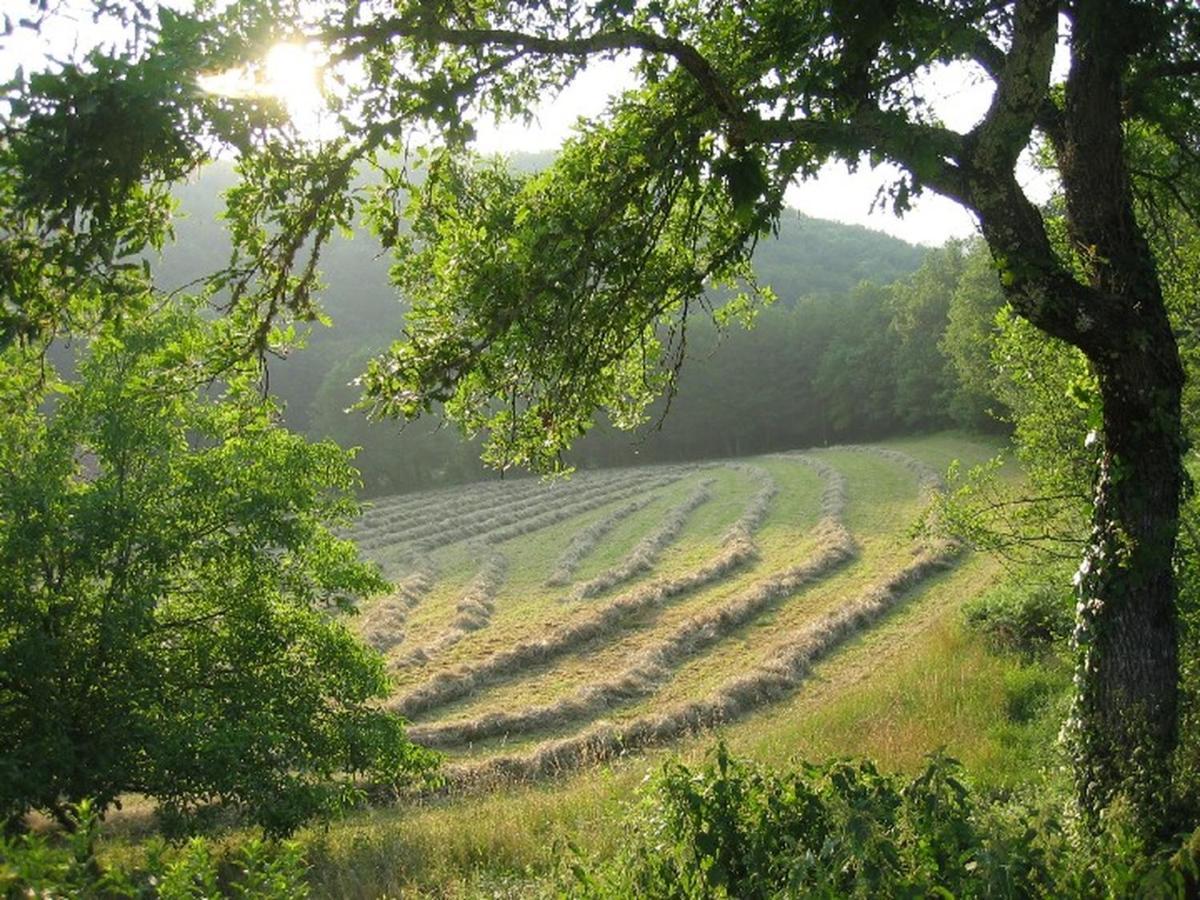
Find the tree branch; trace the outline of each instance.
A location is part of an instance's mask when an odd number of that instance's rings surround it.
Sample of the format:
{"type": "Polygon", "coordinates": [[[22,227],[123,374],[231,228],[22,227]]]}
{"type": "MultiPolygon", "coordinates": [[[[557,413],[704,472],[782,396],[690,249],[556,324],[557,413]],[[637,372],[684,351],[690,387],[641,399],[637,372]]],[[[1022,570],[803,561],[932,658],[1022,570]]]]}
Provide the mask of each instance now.
{"type": "MultiPolygon", "coordinates": [[[[982,121],[968,135],[973,165],[987,172],[1012,171],[1020,153],[1028,144],[1031,132],[1041,113],[1048,94],[1050,72],[1057,38],[1058,0],[1025,0],[1018,3],[1014,12],[1015,23],[1012,48],[1005,57],[1001,70],[991,73],[996,81],[996,89],[990,106],[982,121]]],[[[1000,62],[990,53],[985,51],[985,69],[1000,62]]]]}
{"type": "Polygon", "coordinates": [[[417,19],[391,18],[365,25],[325,32],[322,38],[348,41],[347,48],[338,57],[349,58],[378,47],[395,38],[408,38],[457,47],[478,48],[491,47],[556,56],[572,56],[583,57],[626,50],[636,50],[669,56],[688,72],[730,128],[732,139],[738,143],[747,126],[757,117],[748,112],[706,57],[693,46],[679,39],[639,29],[625,28],[579,37],[552,37],[503,29],[450,27],[442,22],[423,17],[417,19]]]}

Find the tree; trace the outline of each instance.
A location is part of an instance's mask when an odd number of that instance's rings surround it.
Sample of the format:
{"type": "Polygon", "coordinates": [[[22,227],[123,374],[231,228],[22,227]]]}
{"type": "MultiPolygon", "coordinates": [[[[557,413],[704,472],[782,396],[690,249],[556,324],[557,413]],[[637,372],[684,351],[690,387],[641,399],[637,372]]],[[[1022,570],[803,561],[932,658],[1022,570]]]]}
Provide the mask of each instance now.
{"type": "Polygon", "coordinates": [[[927,426],[947,423],[946,409],[951,405],[955,387],[954,373],[936,339],[945,329],[953,294],[964,264],[963,249],[960,243],[952,242],[943,248],[930,252],[917,273],[893,285],[889,304],[893,314],[892,326],[898,343],[898,364],[896,374],[896,403],[899,417],[908,424],[927,426]]]}
{"type": "Polygon", "coordinates": [[[1007,408],[997,395],[997,366],[992,356],[997,334],[996,316],[1005,305],[1000,282],[985,245],[981,242],[971,242],[966,246],[962,273],[953,290],[944,331],[938,344],[949,361],[957,385],[950,403],[951,416],[962,426],[975,428],[997,428],[1007,408]]]}
{"type": "MultiPolygon", "coordinates": [[[[72,382],[44,381],[42,391],[22,392],[25,408],[0,419],[0,716],[0,820],[11,822],[33,808],[48,811],[70,828],[69,806],[90,798],[102,812],[130,791],[155,797],[164,813],[180,816],[214,799],[232,803],[274,834],[353,800],[358,787],[346,775],[369,775],[387,784],[415,776],[432,763],[432,755],[406,741],[400,718],[372,706],[389,691],[383,661],[355,638],[338,612],[386,585],[331,528],[349,519],[356,476],[345,453],[330,443],[311,444],[275,425],[273,407],[258,397],[251,365],[229,371],[224,386],[196,383],[191,365],[205,353],[210,331],[190,311],[172,308],[145,319],[112,324],[95,337],[72,382]]],[[[19,362],[10,347],[0,365],[19,362]]]]}
{"type": "MultiPolygon", "coordinates": [[[[713,282],[737,283],[756,238],[779,218],[784,188],[834,156],[856,163],[862,154],[897,162],[905,172],[889,193],[900,210],[915,192],[931,188],[975,212],[1015,315],[1083,352],[1096,377],[1100,425],[1093,438],[1096,478],[1092,534],[1080,576],[1079,689],[1071,726],[1080,799],[1093,812],[1123,794],[1151,822],[1168,790],[1168,762],[1177,737],[1178,656],[1172,564],[1182,483],[1180,406],[1183,372],[1165,309],[1156,261],[1135,213],[1125,136],[1136,128],[1162,134],[1187,172],[1195,170],[1198,10],[1183,0],[891,0],[749,4],[604,0],[589,5],[426,2],[380,7],[364,2],[242,3],[195,18],[163,13],[143,66],[160,65],[164,53],[183,68],[254,57],[271,39],[320,41],[331,59],[331,102],[346,133],[313,149],[228,124],[237,107],[208,99],[209,121],[227,130],[243,152],[243,181],[229,205],[239,253],[218,286],[230,289],[231,337],[248,349],[263,349],[273,317],[314,315],[311,285],[322,239],[352,215],[354,164],[403,148],[405,134],[419,122],[437,125],[444,140],[421,153],[429,176],[406,195],[403,170],[367,206],[383,242],[398,250],[397,282],[414,303],[405,337],[365,375],[368,402],[380,414],[412,417],[439,403],[469,431],[488,430],[491,462],[551,467],[600,406],[618,423],[632,424],[655,391],[668,386],[685,344],[687,319],[713,282]],[[639,86],[582,129],[546,173],[519,177],[463,158],[468,106],[509,114],[571,79],[589,56],[637,53],[639,86]],[[978,125],[961,134],[938,122],[917,75],[949,63],[966,63],[996,86],[990,107],[978,125]],[[1017,158],[1040,136],[1061,176],[1067,240],[1056,247],[1041,211],[1024,195],[1016,176],[1017,158]],[[1071,65],[1062,87],[1050,83],[1061,20],[1071,65]]],[[[64,124],[43,110],[24,125],[64,124]]],[[[734,301],[723,314],[742,315],[747,303],[734,301]]]]}

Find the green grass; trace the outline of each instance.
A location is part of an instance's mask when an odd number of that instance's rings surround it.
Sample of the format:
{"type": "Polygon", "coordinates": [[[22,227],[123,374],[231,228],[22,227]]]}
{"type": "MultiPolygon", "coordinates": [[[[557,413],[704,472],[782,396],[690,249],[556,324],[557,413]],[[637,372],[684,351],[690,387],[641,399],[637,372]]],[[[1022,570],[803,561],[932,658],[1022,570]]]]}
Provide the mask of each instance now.
{"type": "MultiPolygon", "coordinates": [[[[914,771],[938,747],[965,762],[976,784],[1005,789],[1035,782],[1055,766],[1055,740],[1069,683],[1068,665],[1053,658],[1033,661],[994,654],[962,626],[961,605],[1004,579],[1004,572],[988,558],[968,555],[949,571],[923,582],[877,624],[853,637],[816,665],[805,685],[786,699],[758,709],[719,730],[735,751],[774,764],[849,755],[873,757],[883,769],[914,771]]],[[[707,733],[542,783],[451,795],[356,813],[342,821],[301,832],[317,897],[534,895],[549,889],[573,847],[602,855],[622,840],[626,810],[644,779],[669,754],[698,762],[717,737],[707,733]]],[[[609,720],[631,719],[710,692],[728,678],[748,670],[814,618],[831,611],[912,558],[914,523],[924,503],[911,470],[879,456],[834,448],[811,453],[844,474],[849,488],[845,520],[860,549],[857,560],[794,593],[679,666],[654,695],[607,711],[609,720]]],[[[722,603],[738,591],[805,558],[812,548],[823,483],[809,467],[780,456],[745,461],[768,470],[780,488],[756,537],[760,555],[754,563],[711,585],[634,616],[613,634],[540,666],[494,681],[472,695],[430,712],[429,722],[553,701],[622,670],[639,651],[669,634],[687,617],[722,603]]],[[[614,503],[501,545],[511,564],[489,628],[469,635],[435,662],[401,673],[404,686],[568,621],[630,586],[587,601],[563,602],[568,591],[543,584],[575,532],[615,508],[614,503]]],[[[735,469],[710,467],[659,490],[657,498],[606,536],[575,573],[582,581],[615,564],[705,477],[715,479],[710,500],[692,512],[677,542],[664,551],[653,573],[640,580],[685,572],[711,556],[758,486],[754,479],[735,469]]],[[[432,639],[453,619],[455,603],[482,560],[463,544],[435,552],[439,581],[408,618],[409,638],[398,652],[432,639]]],[[[997,445],[957,433],[885,443],[943,471],[955,458],[970,467],[994,455],[997,445]]],[[[458,754],[472,758],[531,749],[547,738],[572,734],[590,724],[581,720],[510,739],[494,738],[458,754]]]]}
{"type": "MultiPolygon", "coordinates": [[[[990,654],[976,638],[964,632],[956,615],[961,589],[990,583],[1000,574],[983,562],[972,562],[936,584],[872,633],[817,670],[815,688],[722,732],[734,750],[781,766],[791,760],[853,755],[874,757],[885,770],[915,771],[927,753],[941,747],[964,762],[977,785],[1010,786],[1036,781],[1040,771],[1054,764],[1053,745],[1069,675],[1061,663],[1032,663],[990,654]],[[1041,699],[1032,718],[1025,711],[1032,683],[1041,699]]],[[[535,894],[561,865],[568,843],[601,855],[620,841],[629,801],[666,753],[658,752],[551,783],[443,801],[414,809],[371,810],[323,831],[306,832],[302,839],[320,846],[313,878],[320,897],[367,897],[410,893],[437,896],[517,895],[521,889],[535,894]]],[[[708,735],[684,742],[672,752],[698,762],[716,738],[708,735]]]]}
{"type": "MultiPolygon", "coordinates": [[[[813,545],[805,530],[816,520],[821,484],[809,468],[792,461],[769,461],[781,490],[764,529],[762,558],[755,567],[634,619],[626,631],[599,645],[587,645],[551,664],[506,678],[437,712],[436,719],[455,719],[551,702],[619,672],[636,653],[663,637],[687,617],[719,603],[754,582],[806,558],[813,545]],[[789,522],[789,511],[802,514],[789,522]]],[[[847,518],[858,521],[866,562],[854,563],[848,576],[835,576],[832,587],[818,585],[781,604],[779,615],[745,627],[732,639],[721,640],[717,650],[691,665],[684,675],[684,687],[664,697],[675,702],[707,691],[712,685],[739,672],[748,663],[746,643],[765,650],[784,633],[835,607],[850,592],[860,590],[884,565],[901,565],[909,556],[903,531],[919,510],[913,476],[890,462],[864,454],[832,451],[825,455],[846,471],[851,493],[872,494],[874,502],[856,505],[852,498],[847,518]],[[694,686],[687,675],[698,668],[706,681],[694,686]]],[[[709,541],[694,538],[676,553],[687,561],[667,568],[668,573],[694,566],[717,549],[717,540],[741,513],[755,486],[742,473],[724,472],[741,479],[740,491],[724,491],[723,501],[708,504],[700,510],[713,507],[706,522],[689,522],[695,526],[706,525],[709,541]]],[[[489,749],[503,750],[526,749],[536,742],[526,735],[515,741],[496,739],[472,748],[471,756],[489,749]]],[[[617,720],[651,711],[660,698],[655,697],[610,715],[617,720]]],[[[570,728],[545,731],[543,737],[561,736],[571,732],[570,728]]]]}

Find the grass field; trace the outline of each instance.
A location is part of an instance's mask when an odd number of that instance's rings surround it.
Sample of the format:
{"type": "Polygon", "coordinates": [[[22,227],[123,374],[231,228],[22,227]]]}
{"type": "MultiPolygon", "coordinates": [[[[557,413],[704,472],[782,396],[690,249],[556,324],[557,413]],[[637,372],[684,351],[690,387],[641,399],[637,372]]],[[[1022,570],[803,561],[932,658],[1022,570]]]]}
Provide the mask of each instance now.
{"type": "Polygon", "coordinates": [[[576,848],[600,854],[620,838],[624,811],[666,753],[697,761],[720,735],[736,752],[774,763],[852,754],[872,756],[886,769],[912,769],[938,747],[967,762],[974,779],[1001,788],[1026,784],[1051,747],[1059,711],[1038,704],[1059,695],[1069,673],[1050,663],[1030,663],[991,655],[960,627],[959,607],[1004,578],[995,561],[920,539],[912,528],[951,461],[973,466],[995,454],[997,446],[961,435],[947,434],[864,447],[843,447],[711,463],[582,473],[555,484],[519,479],[377,501],[350,534],[398,586],[395,592],[367,603],[353,625],[385,653],[396,684],[388,704],[411,719],[411,737],[445,753],[446,791],[363,812],[302,835],[319,897],[539,895],[576,848]]]}

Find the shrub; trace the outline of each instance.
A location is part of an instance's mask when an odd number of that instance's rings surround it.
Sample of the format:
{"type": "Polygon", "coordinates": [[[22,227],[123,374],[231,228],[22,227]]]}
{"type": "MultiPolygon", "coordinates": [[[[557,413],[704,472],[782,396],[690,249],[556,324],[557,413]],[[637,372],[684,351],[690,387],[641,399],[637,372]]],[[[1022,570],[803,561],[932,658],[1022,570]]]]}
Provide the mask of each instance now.
{"type": "Polygon", "coordinates": [[[1115,809],[1098,833],[1072,830],[1080,820],[1059,815],[1063,800],[1053,789],[1032,802],[1017,798],[990,800],[971,790],[957,762],[941,753],[930,754],[923,770],[909,778],[881,773],[868,761],[841,760],[782,772],[733,756],[720,744],[698,771],[672,761],[646,787],[638,814],[626,842],[613,859],[598,864],[576,855],[565,894],[600,898],[843,897],[1076,898],[1179,898],[1200,896],[1200,831],[1161,846],[1148,844],[1132,818],[1115,809]]]}
{"type": "Polygon", "coordinates": [[[1034,656],[1066,640],[1072,626],[1072,613],[1060,584],[1043,582],[1023,583],[1010,582],[984,594],[964,605],[964,615],[967,626],[982,635],[992,648],[1034,656]]]}
{"type": "Polygon", "coordinates": [[[783,773],[732,756],[719,744],[711,761],[696,772],[675,761],[651,784],[633,840],[615,861],[597,868],[577,864],[572,874],[586,896],[676,898],[807,896],[824,897],[1022,897],[1045,892],[1051,883],[1041,844],[1031,838],[1025,818],[1009,821],[990,816],[961,779],[957,761],[940,754],[931,755],[923,772],[909,780],[881,773],[866,761],[839,761],[783,773]]]}
{"type": "Polygon", "coordinates": [[[0,837],[0,896],[129,898],[152,896],[165,900],[187,900],[225,896],[263,900],[300,900],[309,896],[304,858],[298,845],[291,842],[265,842],[252,838],[224,854],[217,853],[207,840],[196,837],[180,848],[170,848],[158,840],[149,847],[145,863],[137,868],[104,868],[93,852],[99,820],[94,805],[84,800],[69,812],[76,828],[58,840],[28,834],[13,838],[0,837]]]}
{"type": "Polygon", "coordinates": [[[88,797],[103,811],[125,792],[150,795],[175,822],[215,800],[236,807],[272,833],[286,833],[311,816],[331,812],[359,799],[355,775],[392,782],[423,770],[433,763],[431,755],[407,741],[401,719],[376,707],[390,688],[382,659],[357,641],[336,611],[387,584],[359,558],[355,547],[332,533],[353,514],[357,476],[346,453],[330,443],[311,443],[279,426],[277,412],[257,391],[252,370],[231,368],[223,385],[200,384],[186,363],[210,337],[210,327],[186,310],[170,308],[143,321],[128,321],[97,338],[78,364],[78,381],[26,399],[22,408],[0,418],[0,785],[0,821],[42,809],[66,825],[66,807],[88,797]]]}

